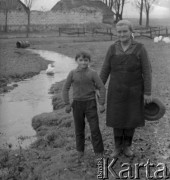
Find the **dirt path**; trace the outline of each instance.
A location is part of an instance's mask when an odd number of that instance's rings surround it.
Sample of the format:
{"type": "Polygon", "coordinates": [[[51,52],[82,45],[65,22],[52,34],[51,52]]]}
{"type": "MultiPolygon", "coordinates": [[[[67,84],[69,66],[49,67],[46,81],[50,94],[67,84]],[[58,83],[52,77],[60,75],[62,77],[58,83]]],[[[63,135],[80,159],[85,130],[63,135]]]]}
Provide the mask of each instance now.
{"type": "Polygon", "coordinates": [[[168,49],[170,48],[170,45],[169,45],[162,43],[158,46],[159,50],[151,53],[155,56],[154,60],[157,60],[156,63],[153,63],[154,65],[155,72],[159,72],[154,74],[154,81],[158,83],[156,83],[154,88],[156,96],[158,96],[166,106],[166,113],[164,116],[154,128],[155,136],[155,137],[157,141],[157,154],[160,159],[159,161],[161,162],[165,162],[170,171],[170,123],[170,75],[170,53],[168,49]]]}

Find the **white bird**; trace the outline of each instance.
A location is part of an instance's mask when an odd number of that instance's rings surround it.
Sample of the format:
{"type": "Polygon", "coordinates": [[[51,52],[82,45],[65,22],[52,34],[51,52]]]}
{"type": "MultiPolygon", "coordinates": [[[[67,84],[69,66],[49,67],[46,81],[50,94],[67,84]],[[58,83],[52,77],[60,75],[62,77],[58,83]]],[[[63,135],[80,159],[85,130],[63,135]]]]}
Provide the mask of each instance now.
{"type": "Polygon", "coordinates": [[[154,37],[154,43],[158,43],[159,41],[159,37],[154,37]]]}
{"type": "Polygon", "coordinates": [[[55,74],[54,73],[54,67],[50,64],[48,64],[48,67],[46,71],[46,74],[51,75],[55,74]]]}
{"type": "Polygon", "coordinates": [[[163,36],[160,36],[158,37],[159,39],[160,42],[163,38],[163,36]]]}
{"type": "Polygon", "coordinates": [[[132,39],[136,38],[135,37],[133,32],[131,35],[132,39]]]}
{"type": "Polygon", "coordinates": [[[165,37],[161,40],[164,41],[166,43],[170,43],[170,38],[169,37],[165,37]]]}

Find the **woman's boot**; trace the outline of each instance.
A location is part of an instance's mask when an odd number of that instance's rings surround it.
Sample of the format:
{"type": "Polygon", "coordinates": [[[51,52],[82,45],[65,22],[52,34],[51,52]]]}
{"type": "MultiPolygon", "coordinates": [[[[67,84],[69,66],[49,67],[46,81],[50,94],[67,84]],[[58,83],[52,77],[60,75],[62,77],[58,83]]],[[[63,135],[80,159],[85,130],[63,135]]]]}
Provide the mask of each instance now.
{"type": "Polygon", "coordinates": [[[132,141],[132,137],[125,136],[124,139],[124,147],[123,152],[125,156],[130,157],[134,156],[134,154],[131,147],[132,141]]]}
{"type": "Polygon", "coordinates": [[[122,147],[123,137],[114,137],[115,142],[115,146],[114,150],[112,154],[113,157],[118,157],[122,151],[122,147]]]}

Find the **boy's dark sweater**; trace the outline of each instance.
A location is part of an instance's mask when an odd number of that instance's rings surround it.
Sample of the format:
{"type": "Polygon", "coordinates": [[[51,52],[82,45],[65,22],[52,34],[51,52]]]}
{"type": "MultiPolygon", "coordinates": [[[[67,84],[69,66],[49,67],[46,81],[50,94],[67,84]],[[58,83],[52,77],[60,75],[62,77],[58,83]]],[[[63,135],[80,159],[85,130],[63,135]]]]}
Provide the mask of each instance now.
{"type": "Polygon", "coordinates": [[[69,92],[71,85],[73,89],[73,100],[82,101],[90,100],[95,98],[96,89],[98,89],[100,94],[99,103],[99,104],[103,105],[105,102],[105,96],[106,90],[103,83],[102,82],[97,73],[97,72],[90,68],[82,69],[77,68],[77,69],[72,70],[67,77],[66,81],[64,85],[62,93],[63,93],[63,99],[66,105],[70,103],[69,98],[69,92]]]}

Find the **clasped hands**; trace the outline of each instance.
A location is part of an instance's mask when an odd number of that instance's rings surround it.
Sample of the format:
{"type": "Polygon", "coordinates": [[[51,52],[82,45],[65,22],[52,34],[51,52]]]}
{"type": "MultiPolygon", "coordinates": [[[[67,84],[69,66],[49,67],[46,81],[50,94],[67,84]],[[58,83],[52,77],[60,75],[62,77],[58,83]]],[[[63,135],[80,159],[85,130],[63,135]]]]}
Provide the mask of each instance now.
{"type": "MultiPolygon", "coordinates": [[[[72,104],[67,104],[65,107],[65,111],[66,113],[70,113],[72,108],[71,105],[72,104]]],[[[100,113],[103,113],[105,110],[105,106],[103,105],[99,105],[99,109],[100,113]]]]}
{"type": "MultiPolygon", "coordinates": [[[[144,104],[148,104],[152,102],[152,95],[144,95],[144,104]]],[[[66,113],[70,113],[71,111],[71,107],[72,109],[71,104],[67,104],[65,107],[65,111],[66,113]]],[[[100,105],[99,103],[99,109],[100,113],[103,113],[105,110],[105,106],[104,105],[100,105]]]]}

